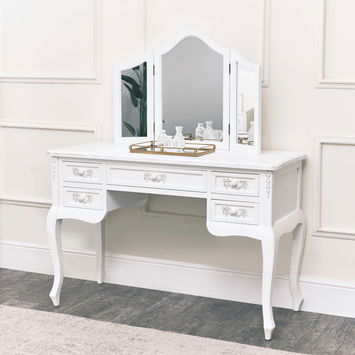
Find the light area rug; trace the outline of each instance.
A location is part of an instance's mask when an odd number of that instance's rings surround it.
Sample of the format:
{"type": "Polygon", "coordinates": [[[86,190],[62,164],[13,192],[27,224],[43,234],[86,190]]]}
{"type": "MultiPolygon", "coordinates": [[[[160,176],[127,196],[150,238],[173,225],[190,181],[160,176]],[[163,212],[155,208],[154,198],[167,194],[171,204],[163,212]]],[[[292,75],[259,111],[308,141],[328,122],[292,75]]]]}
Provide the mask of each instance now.
{"type": "Polygon", "coordinates": [[[293,353],[246,345],[231,342],[180,334],[101,321],[93,320],[75,316],[0,305],[0,355],[33,354],[87,354],[150,355],[233,355],[237,354],[246,355],[289,355],[293,353]]]}

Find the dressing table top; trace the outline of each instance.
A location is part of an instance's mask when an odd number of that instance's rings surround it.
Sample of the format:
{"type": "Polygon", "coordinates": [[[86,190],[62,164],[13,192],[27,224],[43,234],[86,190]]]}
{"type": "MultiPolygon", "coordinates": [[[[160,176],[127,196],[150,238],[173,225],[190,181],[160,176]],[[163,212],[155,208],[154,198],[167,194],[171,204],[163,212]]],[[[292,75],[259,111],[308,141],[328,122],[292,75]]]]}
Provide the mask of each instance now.
{"type": "Polygon", "coordinates": [[[263,151],[260,155],[245,154],[228,151],[217,151],[211,154],[198,157],[184,157],[147,154],[142,154],[130,153],[127,147],[120,146],[109,142],[96,142],[94,143],[86,144],[54,149],[49,151],[50,156],[78,159],[104,160],[128,162],[145,163],[152,163],[176,165],[225,168],[238,169],[266,170],[273,171],[277,170],[285,166],[306,158],[305,154],[297,152],[277,151],[263,151]]]}

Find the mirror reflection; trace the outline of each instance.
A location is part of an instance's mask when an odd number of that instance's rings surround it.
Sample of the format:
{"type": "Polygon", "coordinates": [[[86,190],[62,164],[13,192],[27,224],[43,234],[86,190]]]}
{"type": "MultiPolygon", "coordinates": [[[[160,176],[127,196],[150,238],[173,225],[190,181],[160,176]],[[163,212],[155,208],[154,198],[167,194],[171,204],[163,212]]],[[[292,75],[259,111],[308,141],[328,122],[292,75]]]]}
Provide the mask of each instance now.
{"type": "Polygon", "coordinates": [[[181,133],[186,139],[209,140],[222,140],[223,136],[223,56],[210,48],[201,40],[195,37],[188,37],[183,40],[169,52],[162,56],[162,110],[163,128],[168,136],[173,136],[181,133]]]}
{"type": "Polygon", "coordinates": [[[243,66],[242,64],[238,63],[237,78],[237,124],[237,143],[240,144],[250,145],[254,145],[254,118],[256,103],[256,99],[255,92],[257,88],[255,85],[254,72],[243,66]]]}
{"type": "Polygon", "coordinates": [[[140,65],[127,70],[122,71],[121,78],[121,99],[122,121],[122,137],[143,137],[147,136],[147,63],[145,62],[140,65]]]}

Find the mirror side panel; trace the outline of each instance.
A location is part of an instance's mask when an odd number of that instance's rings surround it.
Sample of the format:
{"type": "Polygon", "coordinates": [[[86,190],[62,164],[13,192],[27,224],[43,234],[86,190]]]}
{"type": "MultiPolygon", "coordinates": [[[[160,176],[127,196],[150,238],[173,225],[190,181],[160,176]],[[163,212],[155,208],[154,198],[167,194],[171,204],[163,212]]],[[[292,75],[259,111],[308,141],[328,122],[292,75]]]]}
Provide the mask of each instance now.
{"type": "Polygon", "coordinates": [[[153,92],[153,54],[146,54],[134,62],[123,66],[116,66],[114,69],[114,86],[115,130],[115,144],[122,145],[127,145],[154,139],[153,124],[154,119],[153,102],[154,93],[153,92]]]}

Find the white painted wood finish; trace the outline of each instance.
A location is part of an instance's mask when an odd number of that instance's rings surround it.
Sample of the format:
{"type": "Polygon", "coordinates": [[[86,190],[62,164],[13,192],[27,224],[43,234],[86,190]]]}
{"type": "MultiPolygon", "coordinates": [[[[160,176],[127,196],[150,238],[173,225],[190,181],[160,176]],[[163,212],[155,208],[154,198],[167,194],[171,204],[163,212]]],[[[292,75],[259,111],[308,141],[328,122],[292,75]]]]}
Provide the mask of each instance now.
{"type": "Polygon", "coordinates": [[[55,306],[59,304],[61,287],[63,279],[63,261],[60,233],[60,221],[67,218],[76,219],[92,223],[102,223],[102,235],[97,240],[97,280],[100,284],[104,279],[104,217],[109,211],[128,206],[143,206],[147,201],[147,194],[156,194],[197,197],[207,199],[207,211],[206,224],[210,233],[216,236],[242,236],[261,240],[263,255],[263,276],[262,301],[264,321],[265,339],[271,339],[275,324],[273,319],[271,298],[273,277],[277,258],[277,247],[280,235],[295,230],[291,263],[291,292],[293,299],[294,309],[299,309],[302,298],[298,286],[298,279],[304,239],[305,222],[299,202],[301,192],[300,173],[305,156],[299,153],[277,152],[266,152],[258,156],[239,157],[235,152],[222,152],[196,158],[161,156],[151,156],[128,153],[126,148],[119,147],[109,143],[97,143],[52,150],[50,152],[52,158],[53,204],[48,215],[48,231],[54,268],[55,279],[50,296],[55,306]],[[284,199],[294,199],[283,209],[283,205],[275,207],[275,203],[279,204],[277,184],[287,186],[287,190],[280,189],[284,199]],[[273,212],[276,208],[279,217],[273,220],[273,212]],[[293,175],[284,172],[296,172],[297,180],[293,175]],[[273,183],[273,175],[278,177],[273,183]],[[96,182],[89,181],[92,177],[96,182]],[[290,211],[289,206],[295,206],[290,211]]]}
{"type": "Polygon", "coordinates": [[[219,194],[232,194],[250,196],[258,196],[259,192],[259,175],[255,174],[241,174],[212,171],[211,174],[211,192],[219,194]]]}
{"type": "Polygon", "coordinates": [[[211,220],[218,222],[226,222],[235,223],[248,224],[259,225],[259,205],[258,203],[242,201],[233,201],[215,200],[211,200],[211,220]]]}
{"type": "Polygon", "coordinates": [[[169,189],[189,191],[199,191],[206,192],[206,175],[205,171],[176,169],[158,168],[149,166],[145,166],[137,168],[136,166],[117,166],[117,164],[107,165],[107,185],[119,185],[156,188],[163,189],[169,189]]]}
{"type": "Polygon", "coordinates": [[[52,289],[50,293],[50,297],[54,305],[54,306],[58,306],[60,302],[60,294],[63,281],[64,274],[63,265],[62,246],[61,237],[61,231],[62,219],[57,219],[57,207],[52,207],[48,214],[47,221],[47,225],[48,237],[51,253],[53,266],[54,280],[52,289]]]}
{"type": "Polygon", "coordinates": [[[72,162],[68,161],[69,162],[63,162],[63,181],[70,182],[77,182],[98,183],[102,183],[102,166],[99,164],[92,164],[72,162]]]}
{"type": "Polygon", "coordinates": [[[101,233],[97,235],[96,244],[96,279],[99,284],[103,283],[105,274],[105,245],[106,231],[105,220],[101,220],[101,233]]]}
{"type": "Polygon", "coordinates": [[[62,202],[63,206],[68,207],[72,207],[93,209],[97,209],[101,210],[103,207],[103,195],[101,190],[80,188],[74,187],[63,187],[61,191],[60,196],[63,200],[62,202]]]}
{"type": "Polygon", "coordinates": [[[192,166],[205,167],[214,167],[216,171],[219,167],[221,172],[225,169],[230,172],[230,169],[239,169],[252,171],[262,169],[266,171],[274,171],[298,161],[307,157],[304,153],[295,152],[265,150],[259,155],[239,154],[235,152],[225,151],[216,151],[215,153],[202,156],[193,159],[190,157],[182,157],[158,155],[149,154],[145,155],[129,153],[128,147],[121,147],[109,142],[98,142],[53,149],[49,150],[49,154],[65,158],[66,161],[84,157],[93,161],[97,159],[102,159],[108,161],[122,161],[130,163],[161,164],[173,166],[175,165],[188,167],[192,166]]]}

